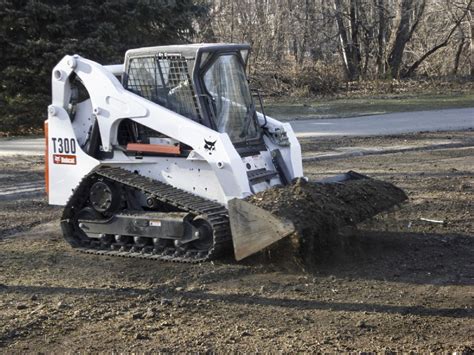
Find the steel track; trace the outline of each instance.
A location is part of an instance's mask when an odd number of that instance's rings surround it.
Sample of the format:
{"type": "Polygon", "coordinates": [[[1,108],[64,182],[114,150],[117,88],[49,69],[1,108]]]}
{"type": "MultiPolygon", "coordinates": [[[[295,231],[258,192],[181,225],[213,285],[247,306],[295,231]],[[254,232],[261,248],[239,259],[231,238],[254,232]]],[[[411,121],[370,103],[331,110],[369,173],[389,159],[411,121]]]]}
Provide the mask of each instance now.
{"type": "Polygon", "coordinates": [[[222,205],[166,184],[131,172],[121,168],[101,166],[84,177],[75,190],[65,207],[61,220],[64,239],[73,247],[82,252],[93,254],[161,260],[180,262],[195,263],[213,259],[227,252],[231,247],[231,236],[227,209],[222,205]],[[168,247],[160,251],[152,246],[143,247],[136,244],[130,244],[118,246],[113,243],[105,245],[99,241],[85,238],[82,232],[77,225],[77,214],[87,205],[90,188],[94,182],[100,180],[106,180],[111,181],[125,188],[137,190],[151,197],[156,200],[180,210],[185,211],[204,218],[211,225],[213,232],[212,244],[208,250],[201,250],[191,249],[185,250],[175,247],[168,247]]]}

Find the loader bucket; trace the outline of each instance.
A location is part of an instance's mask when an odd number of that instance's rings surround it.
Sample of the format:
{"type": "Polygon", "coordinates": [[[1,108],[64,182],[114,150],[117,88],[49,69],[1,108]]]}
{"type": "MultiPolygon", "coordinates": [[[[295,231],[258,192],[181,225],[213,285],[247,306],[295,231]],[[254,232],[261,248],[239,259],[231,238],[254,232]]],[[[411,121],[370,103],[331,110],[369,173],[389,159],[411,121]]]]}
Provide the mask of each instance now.
{"type": "Polygon", "coordinates": [[[300,178],[285,186],[274,187],[258,193],[249,197],[244,200],[236,199],[229,201],[229,216],[236,260],[240,260],[265,248],[292,233],[303,249],[302,254],[310,252],[319,241],[337,234],[338,230],[349,225],[355,225],[380,213],[389,210],[405,201],[407,197],[403,190],[390,183],[371,178],[353,171],[316,181],[308,181],[300,178]]]}
{"type": "Polygon", "coordinates": [[[276,216],[271,213],[244,200],[238,199],[231,199],[228,204],[229,215],[235,256],[236,260],[241,260],[269,246],[279,240],[289,235],[295,231],[295,227],[291,221],[276,216]]]}
{"type": "Polygon", "coordinates": [[[346,173],[336,175],[315,181],[313,182],[326,184],[337,183],[341,183],[346,182],[351,180],[355,180],[370,179],[368,176],[361,174],[351,170],[346,173]]]}

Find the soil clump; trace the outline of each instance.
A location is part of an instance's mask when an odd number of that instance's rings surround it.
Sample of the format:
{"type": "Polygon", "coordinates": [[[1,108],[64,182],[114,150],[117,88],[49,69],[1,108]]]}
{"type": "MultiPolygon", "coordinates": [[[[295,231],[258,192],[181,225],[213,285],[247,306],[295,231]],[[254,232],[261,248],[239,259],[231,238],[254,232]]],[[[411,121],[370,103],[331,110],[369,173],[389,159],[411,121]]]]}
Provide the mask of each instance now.
{"type": "Polygon", "coordinates": [[[353,226],[378,214],[402,203],[408,198],[404,191],[390,183],[369,178],[365,179],[349,180],[342,183],[323,183],[307,181],[303,179],[297,179],[287,186],[270,189],[256,194],[248,198],[249,202],[270,212],[281,218],[292,221],[295,226],[296,232],[272,246],[264,254],[273,261],[284,262],[294,262],[298,265],[309,269],[322,258],[342,253],[349,242],[348,237],[341,233],[345,228],[353,226]]]}

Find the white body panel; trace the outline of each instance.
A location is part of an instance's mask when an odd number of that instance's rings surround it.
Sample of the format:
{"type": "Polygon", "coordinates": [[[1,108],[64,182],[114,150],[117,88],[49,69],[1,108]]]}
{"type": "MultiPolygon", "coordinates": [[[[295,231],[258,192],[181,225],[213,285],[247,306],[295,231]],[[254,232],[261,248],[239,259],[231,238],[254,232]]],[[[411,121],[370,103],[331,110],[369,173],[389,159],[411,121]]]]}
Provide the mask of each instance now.
{"type": "MultiPolygon", "coordinates": [[[[264,182],[250,186],[247,171],[262,168],[274,170],[270,150],[279,149],[292,178],[303,176],[300,146],[289,124],[283,124],[267,116],[266,128],[270,131],[279,129],[286,132],[290,145],[278,145],[268,137],[264,138],[268,149],[257,156],[241,158],[226,133],[220,133],[143,98],[125,89],[114,75],[120,75],[119,71],[123,66],[104,66],[78,56],[65,56],[53,70],[52,81],[52,104],[48,110],[48,119],[49,203],[59,205],[64,205],[84,175],[100,164],[120,166],[131,171],[137,171],[142,174],[204,197],[225,204],[232,198],[243,198],[251,194],[265,189],[280,182],[278,176],[268,183],[264,182]],[[144,157],[140,159],[125,154],[113,147],[117,145],[117,131],[120,121],[128,118],[189,146],[193,149],[187,158],[179,157],[144,157]],[[114,152],[113,158],[100,161],[89,156],[81,148],[87,140],[91,126],[97,119],[104,152],[114,152]],[[73,123],[67,112],[71,94],[69,77],[73,72],[79,77],[89,93],[90,99],[77,105],[73,123]],[[58,139],[76,142],[75,152],[58,152],[58,139]],[[63,157],[65,164],[58,164],[53,161],[55,155],[75,155],[75,164],[68,164],[68,159],[63,157]],[[215,142],[213,150],[206,149],[204,140],[215,142]]],[[[263,125],[263,116],[259,113],[259,121],[263,125]]]]}
{"type": "Polygon", "coordinates": [[[48,160],[49,177],[47,189],[49,192],[49,203],[55,205],[64,205],[72,194],[73,190],[79,183],[81,179],[95,167],[101,163],[85,153],[77,143],[74,150],[69,143],[67,151],[64,143],[66,140],[70,142],[77,139],[68,114],[63,108],[56,108],[54,116],[50,115],[48,122],[48,130],[49,134],[47,138],[48,156],[44,158],[48,160]],[[58,163],[54,158],[67,159],[68,156],[74,156],[75,162],[58,163]],[[59,138],[63,140],[60,147],[59,138]]]}

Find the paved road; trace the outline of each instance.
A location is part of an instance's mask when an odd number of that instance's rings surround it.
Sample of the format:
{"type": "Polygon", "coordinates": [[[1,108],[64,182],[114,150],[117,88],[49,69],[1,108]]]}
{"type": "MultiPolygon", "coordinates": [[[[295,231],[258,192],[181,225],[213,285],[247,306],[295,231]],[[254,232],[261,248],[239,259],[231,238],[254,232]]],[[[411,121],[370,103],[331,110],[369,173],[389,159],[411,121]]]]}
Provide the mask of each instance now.
{"type": "MultiPolygon", "coordinates": [[[[425,131],[463,130],[464,129],[474,128],[474,108],[467,108],[463,109],[449,109],[445,110],[396,113],[339,119],[325,119],[301,120],[290,122],[299,137],[338,136],[348,135],[355,136],[386,135],[425,131]]],[[[44,148],[44,141],[41,137],[34,139],[22,139],[14,140],[4,139],[0,140],[0,156],[5,155],[23,154],[24,155],[39,155],[43,154],[44,148]]]]}
{"type": "Polygon", "coordinates": [[[21,139],[0,139],[0,156],[17,155],[15,154],[26,155],[40,155],[44,154],[44,138],[23,138],[21,139]]]}
{"type": "Polygon", "coordinates": [[[28,198],[40,196],[44,196],[44,179],[26,182],[18,183],[13,180],[1,181],[2,174],[0,174],[0,201],[9,200],[17,200],[20,198],[28,198]]]}
{"type": "Polygon", "coordinates": [[[387,135],[425,131],[437,131],[462,130],[470,128],[474,128],[474,108],[467,108],[463,109],[451,109],[432,111],[427,111],[396,113],[339,119],[301,120],[290,122],[299,137],[318,136],[358,136],[381,135],[387,135]]]}

